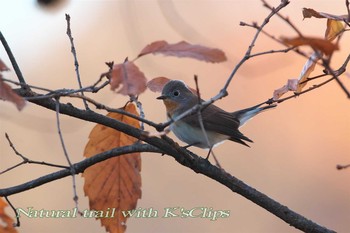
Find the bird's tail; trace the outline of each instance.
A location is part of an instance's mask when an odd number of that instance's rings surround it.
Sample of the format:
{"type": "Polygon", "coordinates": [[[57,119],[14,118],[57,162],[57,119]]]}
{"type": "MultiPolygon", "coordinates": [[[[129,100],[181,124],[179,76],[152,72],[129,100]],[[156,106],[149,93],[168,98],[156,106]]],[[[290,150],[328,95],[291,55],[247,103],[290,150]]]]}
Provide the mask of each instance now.
{"type": "Polygon", "coordinates": [[[232,113],[240,122],[240,123],[239,127],[243,126],[245,123],[256,115],[264,111],[277,106],[276,104],[268,105],[269,106],[259,107],[263,104],[260,104],[249,108],[243,109],[232,113]]]}

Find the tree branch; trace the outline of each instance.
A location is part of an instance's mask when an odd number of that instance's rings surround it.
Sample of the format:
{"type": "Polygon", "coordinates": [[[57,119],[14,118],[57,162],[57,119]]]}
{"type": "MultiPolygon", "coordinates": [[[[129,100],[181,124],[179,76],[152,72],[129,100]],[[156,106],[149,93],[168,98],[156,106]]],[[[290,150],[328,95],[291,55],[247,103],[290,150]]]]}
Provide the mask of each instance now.
{"type": "MultiPolygon", "coordinates": [[[[87,158],[77,163],[71,165],[74,167],[74,173],[77,174],[81,173],[87,168],[99,162],[101,162],[110,158],[129,153],[138,152],[159,152],[159,150],[154,147],[147,144],[133,144],[135,145],[126,146],[113,149],[96,155],[92,157],[87,158]]],[[[0,189],[0,196],[9,196],[15,194],[35,188],[47,183],[72,175],[72,172],[70,168],[66,169],[63,169],[38,178],[28,182],[15,186],[7,188],[0,189]]]]}
{"type": "Polygon", "coordinates": [[[13,54],[6,40],[1,31],[0,32],[0,40],[2,43],[10,60],[14,70],[20,83],[26,84],[24,83],[26,83],[23,76],[21,71],[13,54]]]}
{"type": "Polygon", "coordinates": [[[5,133],[5,136],[8,142],[10,147],[11,147],[15,154],[22,158],[22,162],[19,163],[6,169],[5,170],[0,172],[0,175],[9,171],[15,168],[25,164],[36,164],[43,165],[60,168],[69,168],[69,167],[61,165],[49,163],[42,161],[37,161],[31,160],[26,157],[19,152],[18,151],[10,139],[7,133],[5,133]]]}
{"type": "MultiPolygon", "coordinates": [[[[79,69],[79,65],[78,61],[75,47],[70,26],[70,16],[69,14],[65,14],[65,16],[67,24],[67,29],[66,33],[70,41],[71,45],[71,50],[74,60],[75,69],[78,83],[80,89],[82,89],[82,85],[80,75],[79,69]]],[[[83,102],[86,110],[87,109],[88,110],[89,108],[86,101],[83,98],[83,102]]],[[[81,95],[84,96],[84,92],[82,91],[81,90],[81,95]]]]}

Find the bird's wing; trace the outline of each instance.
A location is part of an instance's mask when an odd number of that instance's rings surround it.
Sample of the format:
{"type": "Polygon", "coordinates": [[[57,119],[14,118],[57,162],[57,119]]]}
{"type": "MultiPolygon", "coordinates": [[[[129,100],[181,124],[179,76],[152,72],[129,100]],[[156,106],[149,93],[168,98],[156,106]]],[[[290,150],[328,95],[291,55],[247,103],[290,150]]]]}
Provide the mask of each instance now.
{"type": "MultiPolygon", "coordinates": [[[[252,142],[252,140],[245,136],[238,130],[240,123],[238,119],[234,117],[233,113],[229,113],[214,105],[210,105],[203,110],[202,109],[202,114],[203,123],[205,130],[209,131],[213,131],[230,137],[229,139],[238,143],[248,146],[243,140],[247,141],[252,142]]],[[[196,124],[196,127],[200,127],[198,114],[194,114],[186,117],[189,122],[193,122],[193,124],[196,124]]]]}

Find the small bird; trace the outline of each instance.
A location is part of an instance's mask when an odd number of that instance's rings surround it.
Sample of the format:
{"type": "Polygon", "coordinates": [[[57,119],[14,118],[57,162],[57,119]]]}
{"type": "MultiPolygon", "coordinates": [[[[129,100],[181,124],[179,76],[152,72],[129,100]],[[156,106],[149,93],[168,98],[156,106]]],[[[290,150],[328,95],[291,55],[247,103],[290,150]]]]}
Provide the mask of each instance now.
{"type": "MultiPolygon", "coordinates": [[[[201,109],[201,118],[206,134],[206,136],[204,133],[200,123],[200,118],[197,112],[194,113],[174,122],[170,126],[170,130],[182,141],[188,144],[188,146],[194,146],[209,149],[209,155],[213,147],[226,140],[230,140],[244,145],[250,147],[246,142],[253,142],[252,140],[242,134],[238,129],[242,126],[250,119],[262,111],[275,107],[277,105],[271,105],[263,107],[259,105],[233,112],[228,112],[212,104],[201,109]]],[[[171,80],[163,87],[161,96],[157,97],[157,99],[163,100],[166,107],[167,117],[170,119],[174,119],[182,113],[198,104],[199,100],[198,96],[192,92],[184,82],[179,80],[171,80]]],[[[205,102],[201,98],[200,102],[205,102]]]]}

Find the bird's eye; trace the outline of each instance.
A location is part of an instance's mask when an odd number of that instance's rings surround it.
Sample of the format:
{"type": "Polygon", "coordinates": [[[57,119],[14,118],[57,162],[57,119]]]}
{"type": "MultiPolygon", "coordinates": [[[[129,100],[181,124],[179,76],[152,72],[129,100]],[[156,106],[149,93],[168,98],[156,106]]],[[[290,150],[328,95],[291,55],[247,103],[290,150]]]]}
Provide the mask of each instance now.
{"type": "Polygon", "coordinates": [[[180,95],[180,92],[177,90],[176,89],[173,93],[174,96],[176,97],[180,95]]]}

